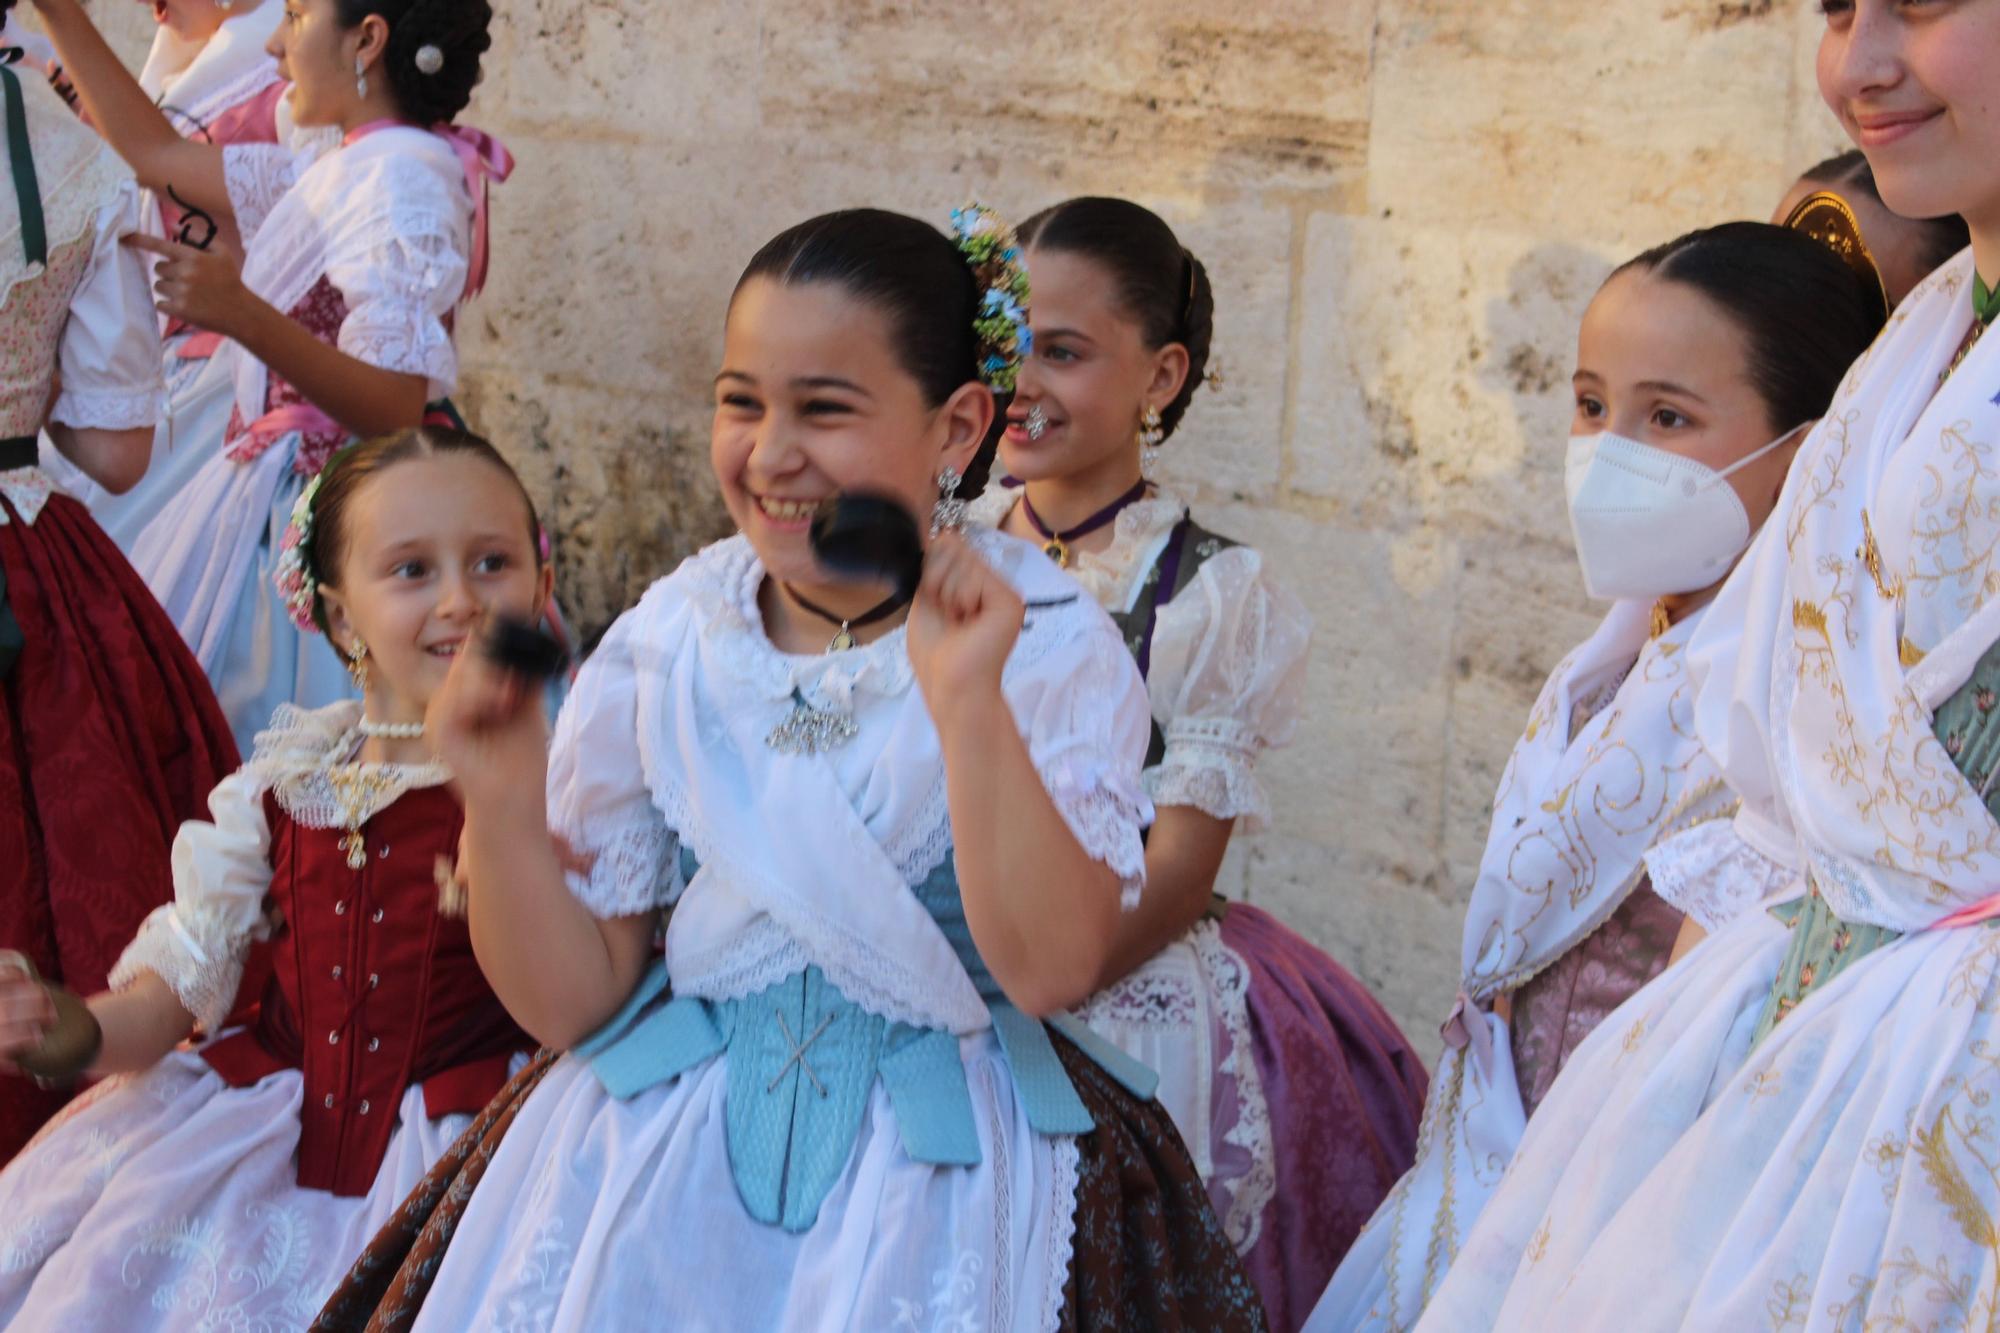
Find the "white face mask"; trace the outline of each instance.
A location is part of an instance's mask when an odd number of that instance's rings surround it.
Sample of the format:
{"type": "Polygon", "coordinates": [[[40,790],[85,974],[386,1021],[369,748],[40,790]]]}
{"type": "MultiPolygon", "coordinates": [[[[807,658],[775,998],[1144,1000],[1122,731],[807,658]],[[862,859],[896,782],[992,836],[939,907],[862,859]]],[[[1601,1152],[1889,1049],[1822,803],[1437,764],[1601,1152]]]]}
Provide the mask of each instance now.
{"type": "Polygon", "coordinates": [[[1801,424],[1721,470],[1609,431],[1569,439],[1566,460],[1566,492],[1576,550],[1588,594],[1599,599],[1653,598],[1703,589],[1722,579],[1753,536],[1748,514],[1725,478],[1781,446],[1806,427],[1801,424]]]}

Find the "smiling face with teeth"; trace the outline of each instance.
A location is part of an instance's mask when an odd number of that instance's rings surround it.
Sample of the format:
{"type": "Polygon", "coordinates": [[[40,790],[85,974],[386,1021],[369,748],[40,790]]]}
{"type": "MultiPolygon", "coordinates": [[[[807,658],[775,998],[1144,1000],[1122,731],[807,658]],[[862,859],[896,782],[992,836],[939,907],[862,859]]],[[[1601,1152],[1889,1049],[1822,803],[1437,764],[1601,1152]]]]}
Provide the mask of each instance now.
{"type": "Polygon", "coordinates": [[[453,662],[489,613],[504,613],[533,621],[549,598],[553,570],[540,562],[531,518],[518,482],[493,463],[469,453],[436,453],[400,460],[369,477],[351,494],[340,516],[339,586],[320,586],[332,643],[344,654],[357,639],[369,647],[368,715],[382,721],[418,721],[453,662]]]}
{"type": "Polygon", "coordinates": [[[936,407],[926,402],[922,387],[896,357],[887,316],[833,282],[788,284],[757,276],[740,287],[729,310],[722,369],[716,378],[710,459],[726,506],[772,578],[838,613],[858,613],[880,599],[884,590],[828,582],[811,555],[807,536],[814,508],[829,496],[867,490],[894,498],[926,521],[938,494],[936,478],[946,465],[964,472],[993,419],[992,395],[974,380],[936,407]]]}

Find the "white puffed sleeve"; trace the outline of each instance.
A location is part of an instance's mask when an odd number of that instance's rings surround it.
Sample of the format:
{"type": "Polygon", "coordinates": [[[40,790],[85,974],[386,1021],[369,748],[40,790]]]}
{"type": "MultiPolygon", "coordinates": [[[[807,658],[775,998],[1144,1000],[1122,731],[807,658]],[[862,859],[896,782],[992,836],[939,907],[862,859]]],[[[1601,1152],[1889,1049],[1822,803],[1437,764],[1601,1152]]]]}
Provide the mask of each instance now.
{"type": "Polygon", "coordinates": [[[382,199],[369,201],[360,224],[343,228],[328,257],[328,277],[344,296],[348,310],[337,339],[338,350],[380,369],[426,376],[432,401],[447,396],[456,386],[457,359],[447,321],[464,293],[469,267],[471,205],[455,158],[448,165],[412,155],[379,162],[366,188],[383,192],[382,199]]]}
{"type": "Polygon", "coordinates": [[[1094,603],[1082,602],[1059,613],[1065,621],[1082,621],[1079,628],[1048,626],[1028,629],[1023,633],[1068,633],[1007,684],[1006,692],[1035,765],[1059,813],[1086,854],[1115,871],[1121,883],[1121,904],[1128,910],[1136,905],[1145,881],[1145,851],[1142,833],[1153,817],[1139,774],[1151,729],[1143,681],[1114,626],[1094,603]]]}
{"type": "Polygon", "coordinates": [[[140,197],[136,186],[127,181],[98,215],[92,253],[84,276],[74,294],[57,353],[62,388],[49,419],[77,428],[127,429],[154,425],[161,417],[165,402],[158,329],[145,255],[121,244],[121,237],[140,228],[140,197]]]}
{"type": "Polygon", "coordinates": [[[671,904],[684,886],[679,875],[679,841],[652,800],[642,769],[637,716],[638,691],[648,686],[635,662],[634,641],[638,612],[629,612],[613,625],[581,671],[562,708],[552,740],[547,794],[550,828],[572,854],[567,880],[572,893],[599,919],[642,914],[671,904]]]}
{"type": "Polygon", "coordinates": [[[1147,791],[1157,805],[1193,807],[1217,819],[1243,819],[1247,830],[1263,828],[1270,818],[1270,800],[1254,770],[1261,751],[1288,743],[1296,728],[1312,630],[1311,619],[1301,603],[1266,571],[1259,551],[1235,546],[1210,558],[1187,585],[1159,610],[1151,651],[1149,687],[1166,742],[1163,760],[1145,775],[1147,791]]]}
{"type": "Polygon", "coordinates": [[[143,972],[152,972],[166,983],[204,1031],[213,1032],[228,1015],[240,984],[244,959],[252,941],[266,936],[268,930],[263,904],[272,880],[263,783],[247,768],[222,781],[209,795],[210,820],[183,823],[170,853],[175,900],[150,914],[109,975],[112,989],[126,988],[143,972]]]}
{"type": "Polygon", "coordinates": [[[300,149],[287,144],[244,143],[223,146],[224,183],[238,231],[246,247],[264,225],[274,207],[321,154],[319,149],[300,149]]]}

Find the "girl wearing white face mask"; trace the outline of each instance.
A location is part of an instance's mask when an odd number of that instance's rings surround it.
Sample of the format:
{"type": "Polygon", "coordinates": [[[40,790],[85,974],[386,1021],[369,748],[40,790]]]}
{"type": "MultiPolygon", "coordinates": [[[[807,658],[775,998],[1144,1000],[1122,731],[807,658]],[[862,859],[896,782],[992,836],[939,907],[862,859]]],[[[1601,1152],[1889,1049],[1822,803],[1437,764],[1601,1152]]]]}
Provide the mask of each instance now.
{"type": "Polygon", "coordinates": [[[1666,966],[1685,912],[1710,925],[1786,880],[1782,870],[1728,835],[1733,798],[1693,734],[1685,648],[1722,581],[1773,508],[1795,445],[1884,320],[1878,285],[1807,235],[1763,223],[1736,223],[1693,233],[1638,257],[1612,274],[1585,313],[1579,338],[1565,488],[1586,589],[1615,603],[1599,629],[1555,668],[1504,773],[1463,936],[1461,990],[1445,1025],[1447,1048],[1433,1082],[1416,1163],[1355,1243],[1307,1327],[1316,1330],[1400,1330],[1414,1325],[1570,1053],[1606,1016],[1666,966]],[[1649,860],[1676,835],[1695,831],[1701,855],[1735,857],[1728,892],[1708,901],[1684,897],[1681,867],[1649,860]]]}

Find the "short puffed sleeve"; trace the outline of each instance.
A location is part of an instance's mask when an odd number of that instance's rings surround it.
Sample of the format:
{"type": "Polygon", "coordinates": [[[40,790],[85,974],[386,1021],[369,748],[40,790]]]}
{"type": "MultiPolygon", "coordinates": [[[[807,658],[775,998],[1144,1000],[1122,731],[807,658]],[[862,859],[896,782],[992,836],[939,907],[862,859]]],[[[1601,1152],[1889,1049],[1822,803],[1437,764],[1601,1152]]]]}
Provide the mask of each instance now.
{"type": "Polygon", "coordinates": [[[49,420],[80,428],[129,429],[156,424],[165,405],[159,337],[147,267],[142,253],[121,244],[121,238],[139,229],[141,200],[135,185],[127,181],[98,215],[92,251],[84,277],[74,292],[57,351],[61,389],[49,420]]]}
{"type": "Polygon", "coordinates": [[[204,1031],[213,1033],[228,1015],[240,984],[244,961],[251,943],[269,933],[263,905],[272,877],[263,784],[247,767],[219,783],[209,797],[210,820],[183,823],[170,852],[175,901],[151,912],[110,973],[111,988],[125,989],[143,972],[155,973],[173,992],[204,1031]]]}
{"type": "Polygon", "coordinates": [[[426,377],[430,400],[444,399],[456,386],[457,358],[447,322],[463,295],[469,270],[471,207],[460,165],[441,144],[427,152],[401,153],[378,160],[356,186],[381,195],[349,210],[358,220],[332,240],[326,273],[349,307],[336,341],[340,351],[380,369],[426,377]]]}
{"type": "Polygon", "coordinates": [[[638,693],[648,686],[636,649],[642,608],[621,616],[583,667],[562,708],[551,744],[547,797],[550,827],[567,849],[567,881],[573,894],[599,919],[643,914],[669,905],[684,886],[680,878],[679,841],[651,797],[640,757],[638,693]]]}
{"type": "Polygon", "coordinates": [[[1242,819],[1250,831],[1267,825],[1271,802],[1254,769],[1263,750],[1288,743],[1296,730],[1312,628],[1310,617],[1299,600],[1271,576],[1259,551],[1239,545],[1217,553],[1158,613],[1150,657],[1149,688],[1166,743],[1163,760],[1146,774],[1146,789],[1157,806],[1189,806],[1221,820],[1242,819]]]}
{"type": "MultiPolygon", "coordinates": [[[[1153,815],[1139,776],[1151,730],[1144,683],[1115,626],[1094,602],[1083,597],[1051,610],[1031,610],[1005,679],[1005,691],[1036,768],[1059,813],[1085,853],[1118,874],[1124,908],[1136,906],[1145,881],[1144,831],[1153,815]]],[[[1009,538],[987,536],[981,552],[1006,573],[1023,552],[1045,565],[1033,548],[1009,538]]],[[[1041,578],[1059,580],[1053,591],[1063,597],[1076,592],[1074,583],[1050,569],[1041,578]]],[[[1031,583],[1022,590],[1029,599],[1043,598],[1052,588],[1031,583]]]]}

